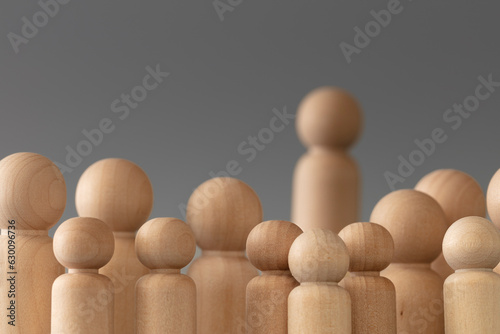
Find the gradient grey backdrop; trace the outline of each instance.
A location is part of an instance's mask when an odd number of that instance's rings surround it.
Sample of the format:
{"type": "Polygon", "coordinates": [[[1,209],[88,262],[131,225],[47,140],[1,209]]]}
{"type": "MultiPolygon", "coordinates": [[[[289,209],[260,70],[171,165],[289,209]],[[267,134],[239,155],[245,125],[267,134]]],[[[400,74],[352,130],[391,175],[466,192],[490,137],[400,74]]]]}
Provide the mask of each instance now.
{"type": "Polygon", "coordinates": [[[93,162],[108,157],[127,158],[139,164],[150,176],[155,192],[153,216],[181,216],[178,206],[186,201],[194,188],[209,177],[209,172],[223,170],[228,160],[242,161],[243,171],[237,176],[254,187],[262,200],[265,219],[289,219],[292,174],[296,160],[306,151],[297,139],[293,123],[288,126],[249,164],[237,151],[238,144],[268,125],[274,108],[294,113],[301,98],[310,90],[320,85],[337,85],[349,90],[359,99],[365,113],[365,129],[362,137],[352,152],[360,164],[363,176],[363,220],[367,220],[375,203],[390,190],[383,175],[385,171],[396,172],[399,154],[407,157],[415,147],[414,140],[428,137],[434,128],[443,127],[449,137],[399,188],[413,187],[420,177],[437,168],[456,168],[470,173],[486,188],[490,177],[500,166],[500,89],[484,102],[455,132],[442,120],[444,111],[474,92],[478,76],[491,74],[500,82],[499,3],[492,1],[401,1],[404,10],[348,64],[339,48],[341,42],[353,43],[355,25],[362,27],[372,19],[370,11],[386,8],[389,1],[244,1],[220,20],[211,1],[73,1],[67,4],[16,54],[7,37],[8,32],[20,34],[23,15],[30,19],[40,8],[36,1],[2,1],[0,7],[1,30],[0,63],[1,157],[19,151],[34,151],[63,164],[67,145],[74,148],[83,137],[81,130],[95,128],[103,117],[112,119],[116,127],[73,172],[65,174],[68,190],[68,204],[62,220],[75,216],[74,193],[79,175],[93,162]],[[147,67],[157,65],[172,74],[122,122],[110,108],[112,101],[142,82],[147,67]]]}

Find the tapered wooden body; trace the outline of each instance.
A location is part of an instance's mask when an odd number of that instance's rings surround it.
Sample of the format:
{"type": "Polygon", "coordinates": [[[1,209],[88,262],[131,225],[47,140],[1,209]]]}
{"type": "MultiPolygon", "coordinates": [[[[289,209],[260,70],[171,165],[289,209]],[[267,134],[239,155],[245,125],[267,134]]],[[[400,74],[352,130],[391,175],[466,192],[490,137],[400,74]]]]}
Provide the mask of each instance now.
{"type": "Polygon", "coordinates": [[[196,283],[198,304],[197,302],[198,326],[197,330],[199,334],[225,333],[244,334],[246,330],[245,320],[246,298],[246,287],[252,278],[258,275],[258,271],[253,267],[245,256],[243,252],[203,251],[202,256],[194,261],[189,267],[188,274],[196,283]]]}
{"type": "Polygon", "coordinates": [[[292,207],[292,221],[305,231],[314,228],[327,228],[337,233],[348,224],[358,221],[360,193],[360,174],[356,161],[343,150],[339,150],[324,148],[314,148],[302,156],[298,162],[294,173],[292,207]]]}
{"type": "Polygon", "coordinates": [[[9,238],[5,230],[0,237],[0,268],[2,275],[0,282],[1,301],[0,306],[6,315],[15,315],[15,317],[5,317],[0,323],[0,333],[22,333],[45,334],[50,332],[51,304],[51,295],[52,285],[57,277],[64,274],[64,267],[58,263],[54,255],[52,245],[52,239],[48,236],[46,231],[35,231],[17,230],[15,239],[16,247],[16,262],[14,271],[10,269],[7,255],[9,238]],[[15,300],[15,311],[9,310],[11,300],[15,300]],[[15,285],[15,293],[11,292],[11,282],[15,285]],[[12,276],[15,276],[15,281],[8,281],[12,276]],[[7,274],[15,271],[15,275],[7,274]],[[15,326],[10,325],[11,320],[15,326]]]}
{"type": "Polygon", "coordinates": [[[321,333],[342,334],[351,334],[351,302],[349,294],[346,290],[334,283],[303,283],[289,294],[288,308],[289,320],[289,334],[321,333]]]}
{"type": "Polygon", "coordinates": [[[154,333],[171,334],[196,334],[196,287],[194,282],[190,277],[180,274],[180,270],[155,270],[151,273],[141,278],[137,283],[136,290],[137,334],[150,334],[154,333]]]}
{"type": "Polygon", "coordinates": [[[93,334],[111,334],[115,333],[114,329],[113,310],[114,303],[113,298],[113,284],[110,279],[103,275],[98,274],[96,269],[95,272],[85,272],[65,274],[61,276],[54,282],[52,296],[52,327],[51,334],[65,334],[70,333],[93,334]]]}

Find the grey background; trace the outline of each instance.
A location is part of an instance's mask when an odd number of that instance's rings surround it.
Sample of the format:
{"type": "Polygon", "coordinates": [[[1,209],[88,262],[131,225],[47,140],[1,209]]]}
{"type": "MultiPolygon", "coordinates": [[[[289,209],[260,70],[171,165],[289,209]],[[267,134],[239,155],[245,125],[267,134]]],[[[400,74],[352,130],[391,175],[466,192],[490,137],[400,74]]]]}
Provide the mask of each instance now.
{"type": "Polygon", "coordinates": [[[339,47],[342,41],[353,44],[355,26],[362,27],[373,18],[369,11],[387,8],[388,1],[244,1],[220,20],[211,1],[73,1],[66,4],[16,55],[6,35],[10,32],[20,34],[23,15],[30,19],[41,7],[34,1],[2,1],[0,5],[0,107],[1,113],[0,156],[22,151],[34,151],[64,164],[67,144],[74,148],[83,137],[81,130],[95,128],[103,117],[112,119],[116,127],[73,172],[65,174],[68,190],[68,204],[62,221],[75,215],[74,192],[79,176],[93,162],[108,157],[127,158],[139,164],[150,176],[155,192],[153,216],[181,216],[178,206],[186,201],[194,188],[209,177],[209,172],[222,170],[230,159],[242,161],[243,171],[237,176],[254,187],[262,200],[265,219],[289,219],[292,174],[296,161],[306,151],[296,137],[294,125],[290,123],[250,164],[236,151],[239,144],[268,125],[274,108],[294,113],[301,98],[313,88],[324,85],[336,85],[347,89],[359,99],[365,115],[365,128],[362,138],[352,150],[361,167],[363,178],[363,220],[367,220],[375,203],[390,190],[383,175],[385,171],[396,172],[399,154],[407,157],[415,148],[414,140],[429,137],[433,128],[442,127],[449,137],[399,188],[411,188],[425,174],[437,168],[456,168],[472,174],[486,190],[489,179],[500,166],[500,134],[498,130],[500,91],[496,92],[454,132],[443,120],[444,111],[474,93],[478,76],[491,74],[500,82],[499,3],[492,1],[401,1],[403,9],[348,65],[339,47]],[[110,109],[111,102],[142,82],[147,67],[157,65],[172,74],[122,121],[110,109]]]}

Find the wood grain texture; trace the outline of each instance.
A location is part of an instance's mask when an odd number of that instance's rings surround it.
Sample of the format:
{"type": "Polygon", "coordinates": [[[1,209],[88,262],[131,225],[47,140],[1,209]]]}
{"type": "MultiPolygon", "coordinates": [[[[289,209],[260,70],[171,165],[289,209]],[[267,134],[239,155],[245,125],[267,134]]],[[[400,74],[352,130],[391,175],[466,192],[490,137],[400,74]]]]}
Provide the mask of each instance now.
{"type": "MultiPolygon", "coordinates": [[[[486,217],[486,199],[483,191],[477,181],[471,176],[461,171],[452,169],[440,169],[432,172],[423,177],[416,185],[415,189],[423,192],[434,198],[441,206],[445,214],[449,225],[461,218],[469,216],[477,216],[486,217]]],[[[445,262],[442,252],[437,259],[432,262],[431,268],[439,274],[445,279],[455,271],[445,262]]]]}
{"type": "Polygon", "coordinates": [[[444,285],[444,301],[446,334],[453,334],[500,333],[500,276],[491,270],[500,262],[500,231],[489,221],[481,217],[466,217],[457,221],[448,229],[443,242],[443,252],[447,262],[457,271],[447,278],[444,285]]]}
{"type": "Polygon", "coordinates": [[[292,204],[292,221],[305,231],[314,228],[328,228],[337,233],[345,226],[358,220],[359,210],[361,177],[356,161],[349,156],[347,150],[358,139],[362,126],[362,115],[359,105],[351,95],[340,89],[332,87],[321,87],[308,94],[303,100],[298,108],[296,125],[298,135],[303,144],[308,148],[308,152],[301,157],[296,166],[293,179],[292,204]]]}
{"type": "Polygon", "coordinates": [[[253,267],[245,256],[246,239],[251,230],[262,221],[262,209],[260,201],[253,189],[243,182],[233,178],[213,178],[200,185],[192,194],[187,204],[187,222],[193,230],[197,244],[202,250],[202,255],[191,264],[187,274],[195,281],[197,289],[197,330],[198,334],[227,333],[237,334],[245,332],[246,286],[251,279],[258,275],[258,271],[253,267]]]}
{"type": "Polygon", "coordinates": [[[116,246],[113,257],[109,263],[98,271],[111,279],[115,286],[115,328],[117,332],[125,334],[133,334],[135,329],[135,310],[134,306],[135,294],[135,285],[138,279],[150,271],[138,260],[135,251],[135,233],[147,220],[151,212],[153,204],[153,191],[149,178],[141,168],[132,162],[124,159],[109,158],[99,161],[88,167],[82,175],[77,185],[75,198],[76,208],[80,216],[95,217],[105,222],[114,232],[116,246]]]}
{"type": "Polygon", "coordinates": [[[7,334],[27,333],[38,334],[45,334],[50,332],[51,306],[51,291],[54,280],[60,275],[64,273],[64,267],[58,263],[53,253],[52,240],[48,235],[48,230],[57,223],[64,211],[66,200],[66,187],[64,179],[58,168],[49,159],[34,153],[17,153],[8,156],[0,161],[0,227],[2,231],[0,238],[0,268],[2,275],[0,282],[0,308],[6,313],[11,301],[16,302],[15,326],[9,325],[6,316],[0,323],[0,332],[7,334]],[[11,271],[8,255],[9,240],[15,242],[15,269],[11,271]],[[9,298],[10,283],[5,275],[12,271],[16,272],[15,283],[15,297],[9,298]],[[12,231],[9,238],[8,230],[12,231]],[[9,225],[9,221],[16,222],[9,225]]]}

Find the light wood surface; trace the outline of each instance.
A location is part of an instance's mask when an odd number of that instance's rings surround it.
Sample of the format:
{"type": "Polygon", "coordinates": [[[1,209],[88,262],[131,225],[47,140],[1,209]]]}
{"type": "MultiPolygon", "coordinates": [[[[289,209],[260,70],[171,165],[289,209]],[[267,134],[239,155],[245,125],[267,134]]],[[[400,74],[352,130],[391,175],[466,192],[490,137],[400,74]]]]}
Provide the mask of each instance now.
{"type": "Polygon", "coordinates": [[[58,261],[64,266],[68,268],[68,273],[57,278],[53,285],[52,292],[52,321],[51,334],[77,333],[82,334],[115,334],[114,328],[113,313],[114,302],[113,297],[113,284],[109,278],[98,273],[98,269],[105,265],[112,257],[114,249],[114,237],[109,227],[103,222],[95,218],[77,217],[65,221],[57,230],[54,236],[54,253],[58,261]]]}
{"type": "Polygon", "coordinates": [[[180,269],[186,266],[193,259],[196,249],[196,243],[191,228],[181,220],[174,218],[156,218],[149,221],[140,228],[135,241],[137,255],[140,261],[151,270],[150,274],[143,276],[136,284],[136,313],[137,317],[136,328],[136,334],[152,334],[156,333],[169,334],[196,334],[196,287],[194,281],[189,277],[180,273],[180,269]]]}
{"type": "Polygon", "coordinates": [[[46,334],[50,332],[51,304],[51,291],[54,280],[64,272],[64,267],[58,263],[53,253],[52,240],[48,235],[48,230],[57,223],[64,211],[66,202],[66,187],[64,179],[58,168],[48,159],[36,153],[17,153],[8,156],[0,161],[0,227],[2,231],[0,238],[0,307],[2,311],[2,320],[0,324],[0,333],[7,334],[27,333],[34,334],[46,334]],[[11,284],[7,279],[15,275],[15,292],[11,292],[11,284]],[[11,310],[7,311],[13,300],[15,304],[13,318],[7,318],[7,314],[12,315],[11,310]],[[8,254],[9,245],[15,254],[8,254]],[[14,321],[15,326],[9,325],[9,321],[14,321]],[[7,257],[15,255],[15,259],[7,257]],[[10,272],[17,274],[6,274],[10,272]]]}
{"type": "MultiPolygon", "coordinates": [[[[487,191],[487,207],[488,213],[492,222],[494,223],[496,227],[500,229],[500,168],[493,176],[490,181],[487,191]]],[[[494,270],[496,273],[500,274],[500,263],[494,270]]]]}
{"type": "Polygon", "coordinates": [[[390,232],[394,242],[394,255],[393,262],[386,270],[382,271],[382,275],[390,279],[396,288],[396,301],[398,333],[420,333],[437,334],[444,333],[443,294],[443,279],[434,271],[430,267],[431,262],[435,260],[441,252],[442,241],[448,225],[446,217],[441,207],[433,198],[426,194],[415,190],[398,190],[383,197],[376,205],[371,215],[370,221],[382,225],[390,232]]]}
{"type": "MultiPolygon", "coordinates": [[[[461,218],[469,216],[477,216],[486,217],[486,199],[483,191],[477,181],[471,176],[461,171],[452,169],[440,169],[432,172],[423,177],[416,185],[415,189],[426,193],[435,199],[441,206],[445,214],[449,225],[461,218]]],[[[442,252],[439,257],[431,263],[431,268],[439,274],[445,279],[455,271],[445,262],[442,252]]]]}
{"type": "Polygon", "coordinates": [[[289,266],[292,274],[301,285],[291,291],[288,301],[288,333],[293,334],[318,333],[351,334],[351,302],[349,294],[346,290],[338,285],[347,272],[349,264],[349,256],[345,245],[338,235],[328,229],[313,229],[305,232],[295,239],[289,251],[289,266]]]}
{"type": "Polygon", "coordinates": [[[302,232],[298,226],[288,221],[273,220],[260,223],[250,233],[247,240],[247,254],[250,261],[256,268],[262,271],[262,276],[255,277],[248,283],[246,291],[247,300],[246,315],[247,334],[287,334],[288,314],[288,294],[299,284],[291,274],[288,264],[288,258],[289,250],[293,242],[302,232]]]}
{"type": "Polygon", "coordinates": [[[447,230],[443,243],[443,253],[450,266],[457,271],[447,278],[444,285],[445,326],[447,334],[469,334],[500,333],[500,276],[491,270],[500,262],[500,232],[490,221],[481,217],[465,217],[456,222],[447,230]]]}
{"type": "Polygon", "coordinates": [[[354,223],[345,227],[339,234],[347,248],[350,260],[349,273],[340,283],[350,294],[352,306],[352,334],[397,334],[396,315],[396,296],[394,284],[385,277],[380,277],[380,271],[386,268],[391,262],[394,250],[394,245],[391,235],[383,226],[373,223],[354,223]]]}
{"type": "Polygon", "coordinates": [[[251,265],[245,255],[246,240],[251,230],[262,221],[262,209],[260,201],[253,189],[243,182],[233,178],[213,178],[201,184],[192,194],[187,204],[187,222],[192,228],[198,245],[202,250],[202,255],[189,266],[188,275],[195,281],[197,289],[197,330],[198,334],[229,333],[236,334],[245,333],[246,286],[251,279],[258,275],[258,271],[251,265]]]}
{"type": "Polygon", "coordinates": [[[116,246],[113,257],[109,263],[98,271],[112,280],[115,286],[115,330],[122,334],[133,334],[135,327],[135,311],[134,307],[135,293],[135,285],[138,279],[150,271],[138,260],[135,251],[135,233],[147,220],[151,212],[153,204],[153,190],[149,179],[143,170],[133,162],[123,159],[110,158],[99,161],[87,168],[80,178],[76,190],[76,208],[80,216],[95,217],[105,222],[114,233],[116,246]]]}
{"type": "Polygon", "coordinates": [[[345,226],[358,220],[360,201],[360,189],[361,177],[356,161],[350,157],[347,150],[358,139],[362,126],[362,116],[360,108],[355,99],[348,93],[338,88],[332,87],[322,87],[314,90],[305,97],[298,108],[296,124],[298,136],[304,145],[308,148],[308,152],[301,157],[296,166],[293,179],[292,206],[292,221],[305,231],[314,228],[327,228],[337,233],[345,226]]]}

